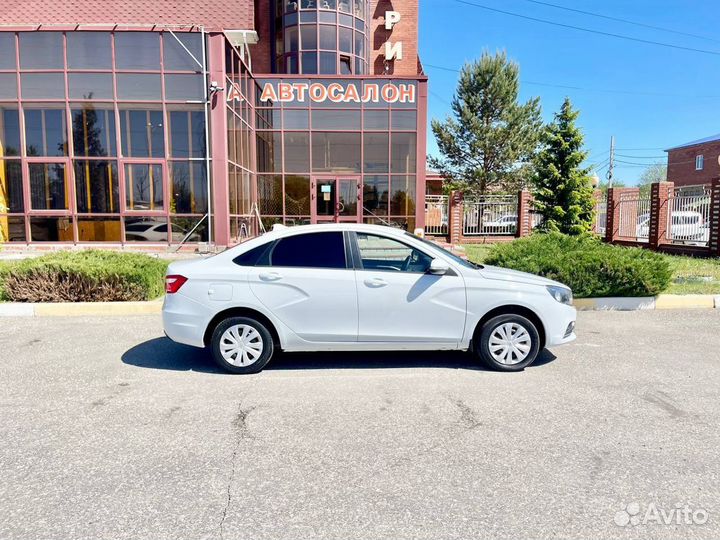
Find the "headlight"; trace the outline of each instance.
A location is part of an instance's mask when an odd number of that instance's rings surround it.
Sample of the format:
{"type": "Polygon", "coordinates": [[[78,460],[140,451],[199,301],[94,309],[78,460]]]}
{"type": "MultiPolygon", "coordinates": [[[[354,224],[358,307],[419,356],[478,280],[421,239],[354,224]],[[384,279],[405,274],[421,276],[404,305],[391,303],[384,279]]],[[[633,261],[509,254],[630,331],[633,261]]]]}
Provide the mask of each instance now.
{"type": "Polygon", "coordinates": [[[546,288],[556,301],[568,305],[572,305],[573,300],[572,291],[568,288],[556,286],[546,286],[546,288]]]}

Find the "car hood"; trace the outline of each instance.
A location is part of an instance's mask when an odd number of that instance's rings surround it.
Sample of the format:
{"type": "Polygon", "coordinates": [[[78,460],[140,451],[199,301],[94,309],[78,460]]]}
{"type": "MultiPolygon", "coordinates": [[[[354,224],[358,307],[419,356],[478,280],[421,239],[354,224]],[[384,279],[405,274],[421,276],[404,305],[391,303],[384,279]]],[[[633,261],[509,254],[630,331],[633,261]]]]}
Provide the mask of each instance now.
{"type": "Polygon", "coordinates": [[[526,284],[543,286],[552,285],[568,288],[567,286],[559,282],[536,275],[524,272],[503,268],[491,266],[485,266],[478,271],[484,278],[496,280],[507,281],[526,284]]]}

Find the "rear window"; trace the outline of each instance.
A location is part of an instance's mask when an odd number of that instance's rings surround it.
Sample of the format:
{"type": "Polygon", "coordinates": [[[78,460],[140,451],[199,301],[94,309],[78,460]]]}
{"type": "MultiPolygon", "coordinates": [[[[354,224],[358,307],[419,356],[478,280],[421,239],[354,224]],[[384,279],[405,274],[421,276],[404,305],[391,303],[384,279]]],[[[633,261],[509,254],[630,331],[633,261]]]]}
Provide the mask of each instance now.
{"type": "Polygon", "coordinates": [[[268,263],[267,253],[272,242],[269,242],[256,247],[240,255],[233,260],[234,263],[243,266],[267,266],[268,263]]]}
{"type": "Polygon", "coordinates": [[[272,250],[270,257],[270,266],[287,267],[326,268],[343,269],[347,268],[346,262],[343,236],[342,232],[319,232],[292,236],[280,239],[272,250]]]}

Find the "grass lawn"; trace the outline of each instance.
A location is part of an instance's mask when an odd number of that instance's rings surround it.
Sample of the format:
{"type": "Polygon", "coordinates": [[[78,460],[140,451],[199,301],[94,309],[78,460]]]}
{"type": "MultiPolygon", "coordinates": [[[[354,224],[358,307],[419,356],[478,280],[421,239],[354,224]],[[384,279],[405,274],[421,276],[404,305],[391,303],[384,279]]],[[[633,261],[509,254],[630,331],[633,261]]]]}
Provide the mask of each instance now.
{"type": "Polygon", "coordinates": [[[673,272],[673,281],[665,292],[672,294],[720,294],[720,259],[716,258],[708,259],[704,259],[681,256],[676,256],[666,255],[669,261],[673,272]],[[699,278],[712,278],[712,281],[707,281],[699,278]]]}
{"type": "MultiPolygon", "coordinates": [[[[672,282],[664,293],[673,294],[720,294],[720,258],[707,259],[670,255],[664,255],[670,263],[673,274],[672,282]],[[712,278],[709,282],[706,278],[712,278]]],[[[483,262],[492,248],[493,244],[472,245],[467,243],[463,248],[471,261],[479,263],[483,262]]]]}
{"type": "Polygon", "coordinates": [[[469,260],[476,263],[482,263],[485,259],[493,246],[492,244],[466,244],[462,246],[464,248],[469,260]]]}

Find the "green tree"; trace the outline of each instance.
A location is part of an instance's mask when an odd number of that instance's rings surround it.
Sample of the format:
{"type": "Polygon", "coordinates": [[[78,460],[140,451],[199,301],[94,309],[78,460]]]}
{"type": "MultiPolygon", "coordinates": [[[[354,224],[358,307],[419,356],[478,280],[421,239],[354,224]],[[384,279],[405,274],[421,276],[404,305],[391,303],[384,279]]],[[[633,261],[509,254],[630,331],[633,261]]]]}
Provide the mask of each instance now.
{"type": "Polygon", "coordinates": [[[667,165],[661,162],[657,162],[648,166],[642,173],[638,182],[638,186],[640,189],[640,195],[646,197],[650,196],[651,184],[661,182],[665,182],[667,179],[667,165]]]}
{"type": "Polygon", "coordinates": [[[542,229],[548,231],[558,231],[565,234],[578,235],[591,231],[594,207],[593,192],[590,176],[590,170],[581,168],[581,164],[587,158],[587,152],[583,151],[583,134],[576,124],[579,112],[574,110],[568,97],[566,98],[559,112],[555,114],[554,120],[546,126],[541,139],[543,147],[536,159],[536,167],[534,197],[536,210],[544,217],[542,229]]]}
{"type": "MultiPolygon", "coordinates": [[[[602,193],[606,194],[608,190],[609,186],[609,182],[606,180],[602,180],[598,185],[597,189],[599,189],[602,193]]],[[[617,188],[626,187],[625,182],[617,179],[613,181],[613,187],[617,188]]]]}
{"type": "Polygon", "coordinates": [[[508,59],[506,53],[500,52],[493,55],[486,52],[477,60],[464,66],[451,104],[452,114],[442,121],[436,119],[432,121],[432,128],[442,157],[429,157],[429,164],[457,189],[463,189],[470,192],[481,193],[494,189],[515,189],[528,183],[531,177],[530,165],[535,154],[542,125],[539,98],[534,98],[525,103],[518,103],[519,83],[519,65],[508,59]]]}

